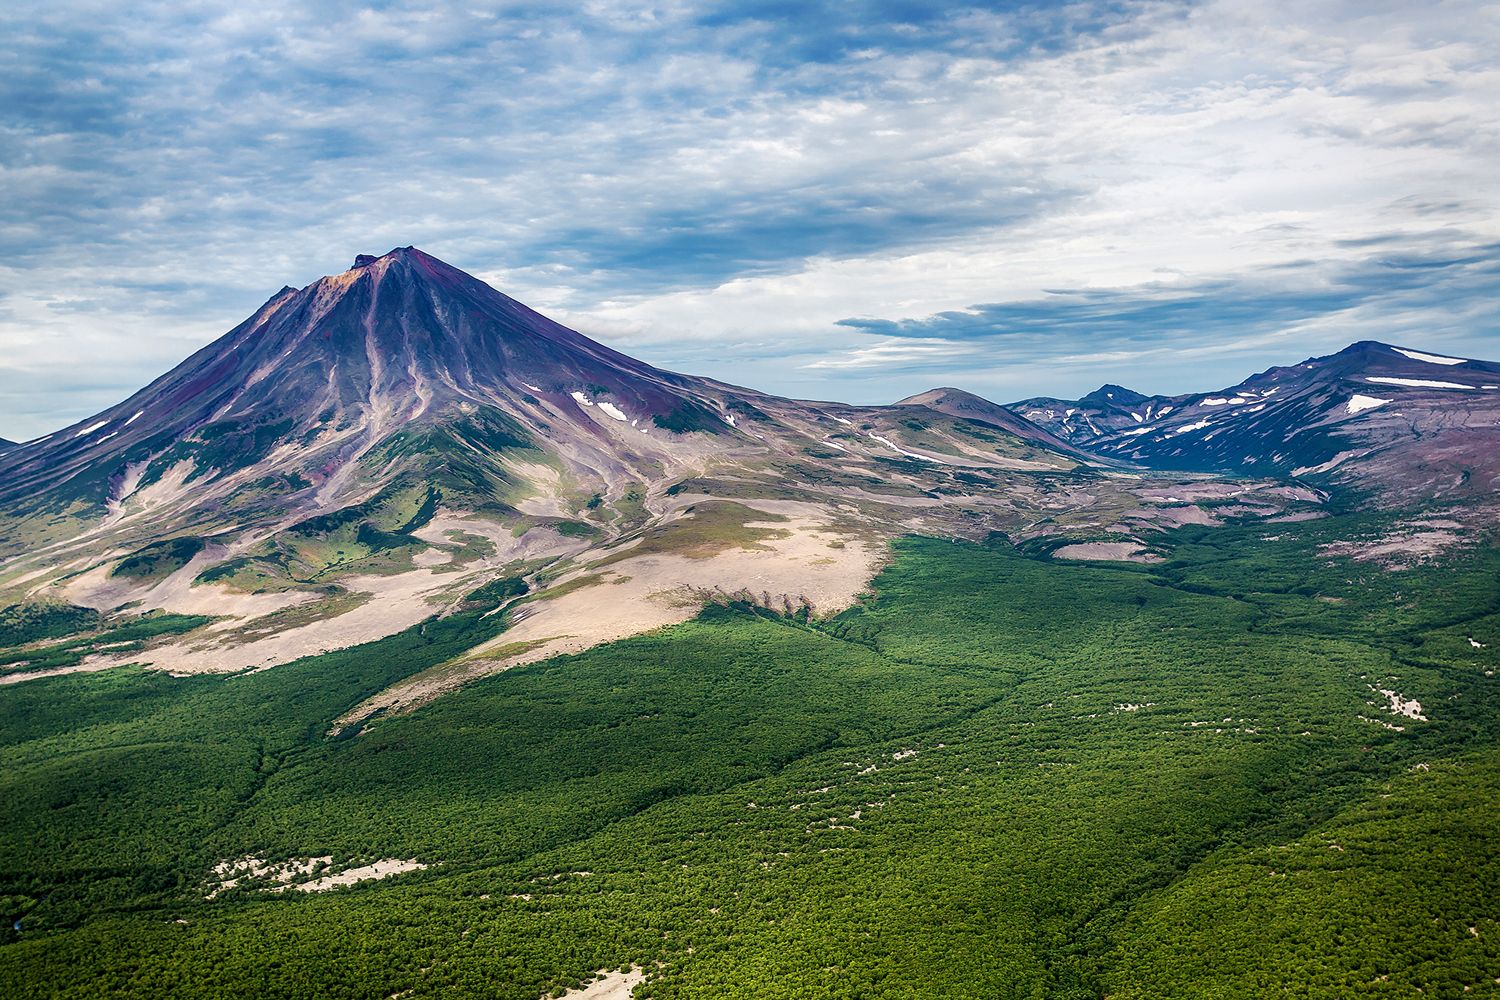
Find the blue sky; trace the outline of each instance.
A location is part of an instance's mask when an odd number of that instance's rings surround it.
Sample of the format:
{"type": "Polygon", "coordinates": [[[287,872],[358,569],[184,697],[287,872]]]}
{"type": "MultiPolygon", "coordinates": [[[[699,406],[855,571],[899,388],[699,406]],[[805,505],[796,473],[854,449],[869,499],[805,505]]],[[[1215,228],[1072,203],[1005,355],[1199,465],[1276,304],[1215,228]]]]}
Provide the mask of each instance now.
{"type": "Polygon", "coordinates": [[[1483,3],[1183,2],[951,5],[905,2],[337,4],[18,1],[0,12],[0,437],[35,437],[119,400],[237,322],[275,290],[345,268],[356,254],[414,243],[609,344],[660,365],[799,396],[879,403],[944,383],[1000,399],[1082,393],[1107,380],[1154,392],[1222,387],[1256,370],[1375,338],[1471,356],[1500,358],[1500,9],[1483,3]]]}

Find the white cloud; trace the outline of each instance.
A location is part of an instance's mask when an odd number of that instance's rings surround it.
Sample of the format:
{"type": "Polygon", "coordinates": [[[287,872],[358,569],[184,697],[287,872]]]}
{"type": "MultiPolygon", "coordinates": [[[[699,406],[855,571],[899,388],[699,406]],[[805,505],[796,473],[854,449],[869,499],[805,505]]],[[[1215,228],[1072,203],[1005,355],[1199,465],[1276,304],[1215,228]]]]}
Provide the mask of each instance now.
{"type": "Polygon", "coordinates": [[[965,346],[938,339],[929,339],[918,342],[906,341],[889,341],[869,346],[859,347],[840,355],[821,358],[803,365],[804,369],[848,369],[884,367],[916,363],[929,364],[967,353],[965,346]]]}
{"type": "MultiPolygon", "coordinates": [[[[1337,271],[1381,253],[1444,241],[1484,252],[1500,239],[1500,70],[1497,9],[1479,2],[1377,8],[1351,2],[1141,3],[1113,21],[1077,4],[1058,14],[1051,47],[1027,47],[1038,26],[1019,16],[969,12],[930,35],[866,25],[848,54],[824,61],[787,55],[810,33],[741,21],[699,22],[696,6],[600,4],[517,19],[463,8],[397,5],[350,19],[323,5],[268,4],[251,18],[232,5],[114,7],[66,1],[0,13],[14,67],[0,99],[0,169],[9,207],[0,210],[0,435],[36,435],[92,411],[234,324],[283,283],[301,284],[361,253],[412,243],[499,282],[501,289],[651,360],[790,392],[889,398],[922,387],[898,372],[952,358],[967,384],[1001,393],[1017,379],[1085,378],[1112,364],[1160,378],[1173,372],[1165,347],[1076,352],[1058,366],[1033,357],[993,359],[966,347],[916,358],[835,323],[849,317],[915,318],[983,303],[1045,301],[1049,289],[1195,288],[1300,262],[1337,271]]],[[[1279,359],[1288,348],[1337,348],[1355,319],[1379,329],[1426,328],[1432,339],[1401,342],[1478,355],[1475,302],[1406,305],[1391,301],[1260,333],[1262,349],[1207,329],[1197,350],[1235,365],[1279,359]]]]}

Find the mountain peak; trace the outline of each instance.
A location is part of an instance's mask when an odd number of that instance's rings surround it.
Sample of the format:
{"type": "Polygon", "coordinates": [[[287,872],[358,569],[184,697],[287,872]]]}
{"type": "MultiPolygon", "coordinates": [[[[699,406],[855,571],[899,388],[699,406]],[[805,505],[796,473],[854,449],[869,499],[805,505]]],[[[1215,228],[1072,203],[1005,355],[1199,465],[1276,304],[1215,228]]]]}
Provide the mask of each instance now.
{"type": "Polygon", "coordinates": [[[357,254],[349,271],[366,268],[381,261],[392,261],[406,259],[419,259],[448,268],[452,267],[439,259],[428,254],[411,245],[396,247],[385,253],[378,255],[365,253],[357,254]]]}
{"type": "Polygon", "coordinates": [[[1132,406],[1151,398],[1138,392],[1116,384],[1105,384],[1096,390],[1083,397],[1081,401],[1105,405],[1132,406]]]}
{"type": "Polygon", "coordinates": [[[897,401],[893,405],[901,406],[910,405],[929,405],[947,398],[957,398],[967,400],[983,400],[973,393],[953,387],[943,386],[934,388],[909,396],[897,401]]]}
{"type": "Polygon", "coordinates": [[[560,436],[564,420],[576,426],[574,453],[607,445],[639,451],[658,448],[652,427],[720,430],[723,424],[676,379],[558,324],[454,266],[406,245],[382,255],[360,254],[350,270],[322,277],[301,289],[284,288],[235,328],[126,401],[44,439],[19,466],[7,461],[0,503],[87,471],[95,492],[110,493],[109,477],[145,462],[145,485],[166,477],[176,462],[187,461],[196,480],[259,467],[273,455],[327,499],[371,473],[354,465],[402,431],[421,435],[484,412],[495,426],[518,422],[560,436]],[[592,409],[605,414],[604,425],[589,415],[592,409]]]}

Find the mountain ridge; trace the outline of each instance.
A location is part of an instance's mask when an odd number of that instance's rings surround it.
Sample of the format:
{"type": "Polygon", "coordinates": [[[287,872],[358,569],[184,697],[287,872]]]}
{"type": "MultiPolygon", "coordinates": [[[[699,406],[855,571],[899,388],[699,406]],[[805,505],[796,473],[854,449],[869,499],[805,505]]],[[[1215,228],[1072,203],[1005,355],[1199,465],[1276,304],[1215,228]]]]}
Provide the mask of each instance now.
{"type": "Polygon", "coordinates": [[[1442,496],[1492,495],[1500,473],[1500,386],[1500,363],[1440,355],[1369,340],[1356,342],[1336,353],[1258,372],[1232,387],[1216,391],[1113,399],[1102,389],[1074,401],[1035,396],[1006,406],[1083,450],[1158,470],[1316,477],[1380,494],[1388,501],[1417,502],[1442,496]]]}

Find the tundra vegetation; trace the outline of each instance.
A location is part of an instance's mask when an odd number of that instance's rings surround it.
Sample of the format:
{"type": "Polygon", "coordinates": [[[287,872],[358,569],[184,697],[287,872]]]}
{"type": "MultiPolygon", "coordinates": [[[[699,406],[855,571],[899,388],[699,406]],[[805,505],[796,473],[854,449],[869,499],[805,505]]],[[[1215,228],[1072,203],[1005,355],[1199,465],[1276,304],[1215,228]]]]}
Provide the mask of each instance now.
{"type": "MultiPolygon", "coordinates": [[[[825,621],[728,603],[671,629],[505,671],[403,714],[330,735],[332,720],[395,681],[443,663],[503,631],[516,580],[481,589],[454,612],[380,641],[258,672],[180,677],[128,667],[0,687],[0,907],[0,995],[7,997],[558,997],[607,969],[644,968],[639,998],[1163,997],[1494,995],[1500,972],[1500,680],[1500,550],[1486,544],[1400,570],[1331,553],[1326,545],[1392,528],[1391,516],[1346,513],[1308,523],[1183,527],[1160,538],[1161,563],[1066,563],[1007,544],[905,538],[860,605],[825,621]],[[323,892],[282,892],[264,871],[216,892],[218,866],[244,858],[344,869],[404,858],[427,867],[323,892]]],[[[14,608],[0,615],[0,663],[73,656],[81,648],[196,623],[153,617],[114,627],[72,608],[14,608]]]]}

